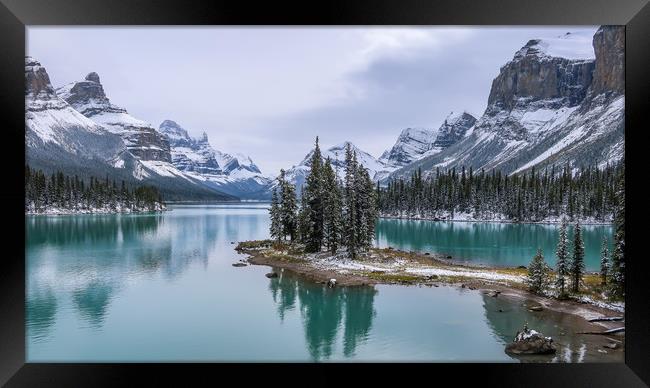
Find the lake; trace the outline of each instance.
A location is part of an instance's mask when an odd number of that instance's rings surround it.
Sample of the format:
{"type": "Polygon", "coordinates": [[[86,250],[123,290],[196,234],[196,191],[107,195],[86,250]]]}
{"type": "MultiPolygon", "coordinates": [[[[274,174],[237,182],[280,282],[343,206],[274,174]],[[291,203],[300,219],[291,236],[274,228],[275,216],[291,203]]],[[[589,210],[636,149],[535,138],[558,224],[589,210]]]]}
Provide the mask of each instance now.
{"type": "MultiPolygon", "coordinates": [[[[489,297],[474,290],[444,287],[380,285],[376,287],[341,287],[330,289],[304,280],[285,271],[277,278],[267,279],[268,266],[234,267],[230,265],[243,257],[234,251],[236,241],[268,238],[268,205],[249,203],[222,205],[175,205],[162,214],[42,216],[26,216],[26,288],[27,362],[254,361],[474,361],[519,362],[504,353],[504,347],[527,320],[531,327],[555,338],[576,319],[569,315],[547,312],[542,319],[518,303],[489,297]]],[[[555,226],[478,223],[439,223],[419,221],[380,220],[377,233],[377,245],[446,252],[459,259],[506,265],[527,264],[537,246],[542,246],[550,259],[557,235],[555,226]]],[[[589,361],[590,355],[580,337],[568,333],[556,342],[565,348],[555,356],[544,356],[543,361],[589,361]]],[[[588,268],[595,268],[602,235],[611,233],[611,227],[586,227],[585,238],[588,268]]]]}

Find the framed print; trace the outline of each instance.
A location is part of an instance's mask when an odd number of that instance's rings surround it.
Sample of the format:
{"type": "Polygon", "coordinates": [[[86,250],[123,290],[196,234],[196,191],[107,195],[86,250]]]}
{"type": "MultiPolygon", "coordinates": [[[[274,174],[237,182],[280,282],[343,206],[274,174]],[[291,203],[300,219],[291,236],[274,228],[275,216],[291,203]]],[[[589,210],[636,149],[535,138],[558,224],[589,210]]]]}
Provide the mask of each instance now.
{"type": "Polygon", "coordinates": [[[2,275],[2,382],[8,386],[132,384],[139,377],[151,384],[167,383],[173,373],[185,378],[258,376],[265,381],[302,372],[329,384],[400,381],[400,376],[475,376],[482,384],[523,386],[642,386],[648,383],[648,301],[643,295],[647,265],[641,256],[643,228],[628,227],[642,220],[632,194],[643,194],[643,142],[639,140],[648,104],[647,48],[650,7],[646,1],[602,2],[339,2],[296,7],[265,4],[258,8],[226,3],[120,2],[2,1],[2,67],[5,143],[6,258],[2,275]]]}

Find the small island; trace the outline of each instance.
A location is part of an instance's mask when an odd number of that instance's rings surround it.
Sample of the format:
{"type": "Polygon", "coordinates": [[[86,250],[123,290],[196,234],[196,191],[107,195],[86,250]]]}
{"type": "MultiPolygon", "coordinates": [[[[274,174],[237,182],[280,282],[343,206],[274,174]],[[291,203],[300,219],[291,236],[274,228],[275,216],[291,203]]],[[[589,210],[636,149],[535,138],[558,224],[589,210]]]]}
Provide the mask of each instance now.
{"type": "MultiPolygon", "coordinates": [[[[478,266],[459,262],[449,255],[439,252],[420,252],[374,247],[375,224],[379,216],[378,202],[382,191],[373,189],[373,184],[363,166],[357,160],[356,153],[347,146],[345,158],[345,177],[339,181],[328,158],[322,162],[317,138],[310,164],[311,169],[298,201],[293,186],[286,181],[284,171],[280,174],[270,208],[270,234],[273,239],[239,242],[235,249],[239,253],[248,255],[247,262],[257,265],[266,265],[282,271],[288,270],[328,287],[345,286],[373,286],[377,284],[397,284],[433,287],[452,286],[481,292],[489,297],[507,298],[522,302],[530,312],[553,311],[582,317],[590,329],[576,328],[576,332],[587,334],[616,334],[623,337],[624,289],[624,249],[624,193],[623,178],[618,181],[616,206],[614,210],[614,250],[611,255],[604,240],[600,272],[587,272],[584,263],[584,247],[580,221],[576,220],[571,245],[567,236],[568,219],[563,216],[558,238],[556,268],[552,269],[545,261],[540,249],[527,266],[511,267],[478,266]]],[[[539,354],[547,353],[551,347],[540,336],[542,346],[539,354]]],[[[277,276],[277,271],[266,275],[270,278],[277,276]]]]}

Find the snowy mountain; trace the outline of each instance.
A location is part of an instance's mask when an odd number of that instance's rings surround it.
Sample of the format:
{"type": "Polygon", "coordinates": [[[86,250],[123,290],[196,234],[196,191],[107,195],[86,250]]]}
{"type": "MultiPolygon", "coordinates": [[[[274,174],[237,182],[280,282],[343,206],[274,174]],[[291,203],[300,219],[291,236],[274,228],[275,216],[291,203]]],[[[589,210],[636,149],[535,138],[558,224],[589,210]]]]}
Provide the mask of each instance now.
{"type": "Polygon", "coordinates": [[[269,187],[271,179],[263,175],[260,170],[250,157],[240,154],[231,155],[214,149],[210,144],[205,131],[200,138],[190,137],[187,131],[174,121],[166,120],[159,125],[159,130],[166,138],[170,144],[172,164],[180,170],[200,181],[207,186],[243,199],[270,199],[269,187]]]}
{"type": "MultiPolygon", "coordinates": [[[[387,164],[377,159],[368,153],[362,150],[350,142],[347,141],[321,151],[323,162],[329,157],[333,168],[337,173],[338,177],[342,179],[345,173],[345,150],[348,143],[354,152],[356,152],[358,163],[362,164],[368,171],[370,176],[376,181],[388,176],[396,167],[387,164]]],[[[306,178],[309,174],[310,170],[309,163],[313,155],[313,148],[298,165],[291,168],[286,171],[286,179],[296,186],[297,194],[299,195],[306,178]]],[[[272,183],[275,187],[276,182],[272,183]]]]}
{"type": "Polygon", "coordinates": [[[391,177],[407,177],[419,167],[426,173],[438,168],[447,168],[463,166],[489,170],[495,168],[508,173],[525,171],[530,168],[569,163],[576,169],[581,165],[600,165],[617,161],[623,156],[624,126],[624,30],[620,27],[602,26],[593,37],[580,33],[569,33],[553,39],[532,40],[514,54],[513,59],[504,65],[493,82],[485,112],[463,139],[434,155],[429,155],[394,172],[391,177]]]}
{"type": "Polygon", "coordinates": [[[476,121],[476,118],[467,112],[457,113],[451,112],[437,130],[433,130],[422,128],[407,128],[402,131],[393,147],[383,153],[379,160],[387,165],[398,167],[403,167],[417,160],[437,153],[461,140],[476,121]]]}
{"type": "Polygon", "coordinates": [[[25,57],[25,72],[26,86],[25,97],[27,164],[50,173],[58,169],[77,174],[85,171],[96,174],[104,172],[112,166],[124,166],[133,162],[133,158],[128,152],[121,138],[107,131],[102,127],[78,112],[58,96],[51,84],[46,69],[37,61],[30,57],[25,57]]]}
{"type": "Polygon", "coordinates": [[[165,160],[164,139],[160,134],[147,128],[139,129],[133,125],[123,125],[124,131],[102,120],[103,114],[108,112],[122,117],[121,124],[129,120],[133,123],[142,122],[129,116],[124,109],[112,106],[104,94],[98,77],[92,72],[81,85],[60,89],[65,99],[60,96],[52,86],[46,70],[39,62],[30,57],[25,58],[26,95],[26,162],[33,168],[40,169],[49,174],[58,171],[81,177],[98,176],[109,176],[117,181],[123,180],[132,184],[144,183],[155,185],[167,199],[213,199],[232,200],[237,198],[204,186],[201,182],[177,169],[165,160]],[[76,105],[71,105],[66,98],[76,105]]]}
{"type": "Polygon", "coordinates": [[[97,73],[91,72],[81,81],[74,82],[57,89],[57,94],[71,105],[75,110],[99,124],[105,129],[122,137],[131,154],[144,161],[156,161],[171,162],[170,147],[167,139],[158,132],[148,123],[131,116],[125,109],[112,104],[106,95],[97,73]]]}

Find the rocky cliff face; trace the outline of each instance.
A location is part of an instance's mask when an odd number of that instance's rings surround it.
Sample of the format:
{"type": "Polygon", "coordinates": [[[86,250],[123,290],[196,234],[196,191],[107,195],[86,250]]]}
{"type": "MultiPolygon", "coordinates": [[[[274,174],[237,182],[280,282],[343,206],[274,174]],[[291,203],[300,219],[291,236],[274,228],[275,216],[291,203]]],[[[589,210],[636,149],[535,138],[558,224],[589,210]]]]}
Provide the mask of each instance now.
{"type": "MultiPolygon", "coordinates": [[[[502,67],[499,74],[493,81],[487,105],[500,110],[513,110],[519,105],[541,100],[546,100],[556,107],[564,105],[570,106],[578,104],[585,96],[587,88],[591,84],[594,61],[589,57],[575,59],[555,57],[545,50],[550,45],[542,40],[531,40],[521,49],[517,52],[512,60],[502,67]]],[[[565,35],[563,39],[570,41],[571,35],[565,35]]]]}
{"type": "Polygon", "coordinates": [[[163,134],[166,135],[171,148],[172,164],[180,170],[195,172],[199,174],[207,174],[220,175],[224,173],[216,159],[215,152],[210,145],[206,134],[200,139],[191,138],[186,131],[175,122],[170,120],[164,120],[159,127],[159,131],[163,134]]]}
{"type": "Polygon", "coordinates": [[[411,163],[422,158],[436,154],[458,142],[464,137],[468,131],[476,122],[476,118],[470,114],[466,112],[459,113],[451,112],[445,119],[437,130],[421,128],[407,128],[402,131],[393,147],[383,153],[379,160],[387,166],[395,168],[406,166],[411,163]]]}
{"type": "Polygon", "coordinates": [[[27,162],[32,166],[50,172],[61,170],[82,175],[83,171],[99,173],[103,172],[115,165],[124,165],[129,156],[120,137],[112,134],[76,111],[66,102],[59,97],[51,84],[46,69],[36,60],[30,57],[25,57],[25,79],[26,83],[25,96],[26,119],[25,123],[26,151],[27,162]]]}
{"type": "Polygon", "coordinates": [[[380,161],[395,166],[404,166],[412,162],[431,149],[436,139],[438,133],[434,130],[423,128],[406,128],[401,132],[392,148],[384,152],[380,158],[380,161]]]}
{"type": "Polygon", "coordinates": [[[624,32],[622,27],[602,26],[592,37],[581,33],[569,33],[553,39],[531,40],[515,54],[512,60],[503,66],[492,84],[487,108],[470,133],[460,141],[435,155],[427,156],[393,173],[391,177],[406,177],[419,168],[426,172],[441,168],[471,166],[475,169],[499,169],[506,173],[526,171],[534,166],[541,168],[548,165],[569,163],[575,168],[591,165],[601,166],[620,160],[623,154],[624,134],[624,98],[623,94],[624,32]]]}
{"type": "Polygon", "coordinates": [[[92,72],[87,75],[83,81],[74,82],[57,89],[57,93],[76,110],[113,133],[120,135],[123,139],[130,153],[140,160],[149,161],[171,162],[170,146],[166,138],[157,131],[149,124],[130,115],[125,109],[112,104],[106,95],[97,73],[92,72]]]}
{"type": "Polygon", "coordinates": [[[594,36],[593,43],[596,59],[591,93],[596,96],[604,93],[611,94],[624,94],[624,89],[625,37],[625,32],[623,27],[619,26],[602,26],[594,36]]]}
{"type": "Polygon", "coordinates": [[[433,144],[434,149],[435,148],[445,149],[458,142],[464,137],[469,129],[474,126],[477,120],[474,116],[466,112],[462,112],[461,114],[455,114],[453,111],[445,120],[439,129],[437,136],[433,144]]]}

